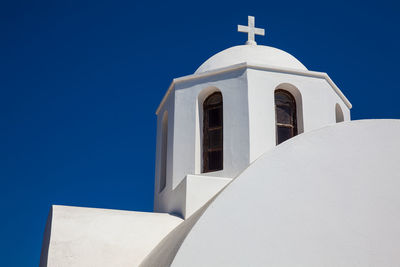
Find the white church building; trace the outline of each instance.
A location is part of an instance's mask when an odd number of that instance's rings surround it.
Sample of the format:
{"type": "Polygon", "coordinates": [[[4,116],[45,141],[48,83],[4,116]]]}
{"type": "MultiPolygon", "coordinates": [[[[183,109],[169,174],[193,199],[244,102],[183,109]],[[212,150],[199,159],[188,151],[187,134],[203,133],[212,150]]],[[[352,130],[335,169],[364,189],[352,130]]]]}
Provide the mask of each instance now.
{"type": "Polygon", "coordinates": [[[248,16],[248,26],[238,26],[238,31],[248,33],[248,40],[245,45],[234,46],[218,53],[207,60],[191,75],[173,79],[157,110],[157,142],[154,197],[154,213],[60,206],[52,206],[45,229],[40,267],[89,266],[102,267],[151,266],[400,266],[400,120],[373,120],[351,121],[351,103],[325,72],[310,71],[294,56],[276,48],[256,44],[254,35],[264,35],[264,29],[255,28],[254,17],[248,16]]]}

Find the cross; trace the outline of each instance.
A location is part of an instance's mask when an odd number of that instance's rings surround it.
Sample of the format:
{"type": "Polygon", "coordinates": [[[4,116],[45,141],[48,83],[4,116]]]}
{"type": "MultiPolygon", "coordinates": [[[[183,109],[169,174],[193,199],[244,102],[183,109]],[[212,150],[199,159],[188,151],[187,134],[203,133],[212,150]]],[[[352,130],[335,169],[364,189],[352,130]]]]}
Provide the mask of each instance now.
{"type": "Polygon", "coordinates": [[[238,25],[238,32],[243,32],[248,33],[248,41],[245,43],[248,45],[255,45],[257,44],[255,41],[255,35],[259,35],[264,36],[265,34],[265,33],[264,29],[259,28],[255,28],[255,18],[252,16],[248,16],[248,26],[238,25]]]}

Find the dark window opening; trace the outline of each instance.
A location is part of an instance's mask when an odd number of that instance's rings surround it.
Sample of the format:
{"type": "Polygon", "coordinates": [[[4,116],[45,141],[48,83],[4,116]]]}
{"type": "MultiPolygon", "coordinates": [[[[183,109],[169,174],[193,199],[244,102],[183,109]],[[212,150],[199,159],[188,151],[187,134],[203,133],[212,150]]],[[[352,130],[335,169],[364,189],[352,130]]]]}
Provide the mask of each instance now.
{"type": "Polygon", "coordinates": [[[161,152],[161,156],[160,177],[160,181],[159,192],[163,191],[163,190],[166,186],[167,165],[167,151],[168,131],[168,114],[166,111],[163,116],[162,123],[161,152]]]}
{"type": "Polygon", "coordinates": [[[296,105],[294,97],[288,92],[280,89],[275,91],[275,101],[276,123],[276,143],[279,144],[293,137],[298,134],[297,128],[296,111],[296,105]]]}
{"type": "Polygon", "coordinates": [[[215,92],[205,99],[203,106],[203,118],[204,116],[203,125],[203,172],[208,172],[222,170],[223,168],[223,109],[222,94],[219,92],[215,92]]]}

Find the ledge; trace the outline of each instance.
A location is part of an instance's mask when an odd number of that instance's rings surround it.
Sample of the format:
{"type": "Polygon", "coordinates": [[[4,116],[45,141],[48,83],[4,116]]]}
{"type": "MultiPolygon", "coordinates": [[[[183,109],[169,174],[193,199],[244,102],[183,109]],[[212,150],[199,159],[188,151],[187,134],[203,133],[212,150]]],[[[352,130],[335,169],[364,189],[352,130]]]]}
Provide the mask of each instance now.
{"type": "Polygon", "coordinates": [[[282,73],[298,75],[319,78],[325,79],[331,86],[335,92],[344,102],[349,109],[351,109],[352,105],[348,99],[344,95],[341,91],[328,75],[327,73],[321,72],[312,71],[287,68],[280,68],[272,66],[264,65],[257,64],[249,62],[242,62],[244,63],[237,64],[222,68],[197,74],[193,74],[173,79],[167,91],[158,107],[156,111],[156,116],[164,104],[168,96],[176,84],[183,82],[209,77],[225,73],[236,71],[242,69],[252,69],[282,73]]]}

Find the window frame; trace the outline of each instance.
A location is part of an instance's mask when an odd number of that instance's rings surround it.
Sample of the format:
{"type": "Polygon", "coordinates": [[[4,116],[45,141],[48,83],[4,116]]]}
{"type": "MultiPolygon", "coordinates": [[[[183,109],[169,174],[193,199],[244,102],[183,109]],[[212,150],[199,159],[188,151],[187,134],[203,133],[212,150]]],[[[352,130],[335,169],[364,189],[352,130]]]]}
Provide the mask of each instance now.
{"type": "Polygon", "coordinates": [[[211,94],[204,100],[203,105],[203,146],[202,150],[203,150],[202,156],[203,160],[202,169],[202,173],[218,171],[223,169],[223,98],[221,92],[218,91],[211,94]],[[216,126],[210,127],[209,125],[210,121],[209,112],[210,110],[214,110],[216,109],[220,109],[219,113],[220,119],[220,124],[216,126]],[[220,152],[220,157],[218,166],[215,168],[210,168],[210,152],[220,152]],[[216,134],[219,134],[220,138],[218,147],[210,148],[210,136],[212,132],[216,132],[219,131],[221,132],[216,134]],[[215,95],[219,95],[220,99],[219,103],[208,103],[215,95]]]}
{"type": "Polygon", "coordinates": [[[161,140],[160,155],[160,166],[159,189],[159,193],[161,193],[166,188],[167,178],[167,166],[168,144],[168,113],[169,112],[165,111],[162,118],[161,127],[161,140]]]}
{"type": "Polygon", "coordinates": [[[278,145],[287,140],[297,135],[298,135],[297,118],[297,109],[296,100],[294,96],[288,91],[283,89],[278,89],[274,92],[275,113],[275,117],[276,139],[276,145],[278,145]],[[292,112],[292,114],[290,114],[291,122],[293,123],[283,123],[278,121],[278,116],[277,107],[281,105],[277,105],[277,95],[280,95],[278,94],[284,95],[290,101],[287,101],[291,104],[290,108],[292,112]],[[280,142],[278,141],[280,140],[279,135],[279,128],[289,128],[291,131],[291,137],[288,138],[280,142]]]}

